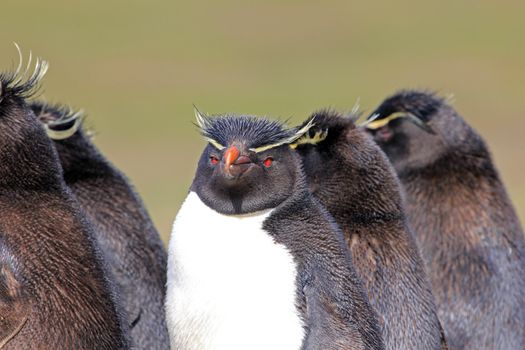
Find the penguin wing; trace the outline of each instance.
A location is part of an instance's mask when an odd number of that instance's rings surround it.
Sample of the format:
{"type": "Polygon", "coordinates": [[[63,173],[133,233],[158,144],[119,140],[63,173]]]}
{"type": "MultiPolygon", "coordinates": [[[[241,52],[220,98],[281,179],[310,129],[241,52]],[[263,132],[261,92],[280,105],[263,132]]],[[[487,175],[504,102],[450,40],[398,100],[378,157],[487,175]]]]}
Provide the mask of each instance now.
{"type": "Polygon", "coordinates": [[[133,266],[129,266],[127,269],[120,265],[119,262],[110,260],[109,263],[113,268],[111,268],[112,275],[113,277],[120,296],[122,305],[126,314],[129,324],[128,324],[131,330],[139,323],[142,313],[141,299],[137,298],[137,286],[136,281],[140,279],[140,274],[135,270],[133,266]]]}
{"type": "Polygon", "coordinates": [[[0,244],[0,349],[18,334],[24,326],[28,318],[30,306],[26,298],[23,297],[22,289],[20,281],[16,279],[15,267],[13,263],[13,259],[7,254],[5,254],[5,249],[0,244]]]}
{"type": "Polygon", "coordinates": [[[365,345],[361,335],[358,330],[351,325],[357,324],[356,320],[350,322],[344,318],[337,302],[332,296],[328,297],[318,292],[319,286],[304,286],[303,291],[305,297],[306,317],[308,321],[309,331],[304,344],[304,350],[316,349],[347,350],[360,349],[371,349],[365,345]]]}

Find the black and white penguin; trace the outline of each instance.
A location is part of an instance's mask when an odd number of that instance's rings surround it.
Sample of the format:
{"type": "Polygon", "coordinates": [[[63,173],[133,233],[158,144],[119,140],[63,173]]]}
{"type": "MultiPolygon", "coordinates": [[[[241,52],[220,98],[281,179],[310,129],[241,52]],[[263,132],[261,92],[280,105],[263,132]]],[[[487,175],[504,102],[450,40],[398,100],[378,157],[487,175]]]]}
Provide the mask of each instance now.
{"type": "Polygon", "coordinates": [[[407,226],[400,193],[400,187],[395,174],[384,154],[367,134],[355,126],[353,116],[342,116],[336,112],[327,110],[316,113],[305,121],[304,126],[314,120],[316,125],[294,144],[301,157],[312,194],[325,206],[342,230],[358,275],[361,279],[372,306],[378,315],[386,349],[435,349],[446,348],[430,286],[416,245],[407,226]]]}
{"type": "Polygon", "coordinates": [[[169,349],[169,340],[164,313],[167,255],[159,235],[140,198],[124,175],[104,157],[82,129],[83,113],[74,111],[66,106],[51,105],[40,102],[33,102],[30,106],[37,117],[43,124],[57,151],[63,171],[64,180],[75,196],[85,214],[95,229],[95,238],[106,262],[110,279],[114,281],[130,327],[130,335],[133,347],[139,349],[169,349]]]}
{"type": "Polygon", "coordinates": [[[383,345],[376,319],[353,269],[350,255],[345,248],[341,233],[327,212],[311,196],[305,183],[299,157],[289,146],[309,129],[311,124],[295,132],[278,122],[249,116],[225,116],[207,117],[197,112],[198,123],[208,143],[199,161],[197,171],[188,195],[175,220],[168,250],[168,283],[166,309],[172,348],[183,350],[232,349],[382,349],[383,345]]]}
{"type": "Polygon", "coordinates": [[[93,231],[63,180],[58,157],[42,126],[26,103],[26,99],[34,93],[47,68],[47,64],[38,59],[34,73],[24,82],[24,76],[28,73],[7,73],[0,75],[0,349],[128,349],[127,335],[109,282],[105,277],[105,272],[93,241],[93,231]]]}
{"type": "Polygon", "coordinates": [[[368,124],[369,130],[390,159],[404,188],[409,221],[414,230],[431,282],[442,324],[451,349],[523,349],[525,345],[525,236],[485,142],[444,100],[429,92],[408,90],[399,92],[383,101],[373,113],[375,119],[368,124]]]}

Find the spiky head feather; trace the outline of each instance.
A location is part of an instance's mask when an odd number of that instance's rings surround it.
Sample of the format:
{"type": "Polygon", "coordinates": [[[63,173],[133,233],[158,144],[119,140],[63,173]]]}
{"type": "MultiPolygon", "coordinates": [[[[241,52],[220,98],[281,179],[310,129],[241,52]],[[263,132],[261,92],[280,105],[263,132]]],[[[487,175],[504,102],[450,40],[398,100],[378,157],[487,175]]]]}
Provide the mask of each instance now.
{"type": "Polygon", "coordinates": [[[26,98],[33,97],[39,90],[41,82],[47,71],[49,66],[47,61],[37,58],[35,61],[34,68],[30,68],[32,64],[32,53],[30,53],[28,62],[24,70],[22,72],[23,61],[23,57],[19,46],[15,43],[17,49],[19,54],[19,64],[16,70],[11,72],[4,72],[0,74],[0,103],[5,97],[14,96],[22,98],[26,98]]]}
{"type": "Polygon", "coordinates": [[[329,137],[334,137],[343,130],[349,128],[355,128],[355,122],[359,117],[359,115],[353,112],[349,114],[344,115],[330,109],[325,109],[314,113],[307,119],[303,122],[302,126],[310,124],[314,119],[316,124],[309,128],[307,132],[301,137],[291,144],[291,148],[296,148],[302,145],[316,145],[323,142],[329,137]]]}
{"type": "Polygon", "coordinates": [[[444,99],[440,98],[433,92],[410,90],[402,90],[384,100],[378,108],[369,116],[367,120],[362,126],[372,130],[374,130],[386,125],[393,120],[401,118],[406,118],[421,128],[430,133],[435,133],[427,124],[431,115],[433,115],[444,104],[444,99]]]}
{"type": "Polygon", "coordinates": [[[195,108],[197,120],[197,124],[203,137],[211,144],[219,150],[223,149],[233,142],[239,142],[244,144],[246,148],[256,153],[262,152],[277,147],[284,145],[290,145],[303,136],[313,125],[313,119],[308,123],[299,128],[295,129],[288,128],[283,122],[257,117],[240,115],[206,116],[196,109],[195,108]]]}
{"type": "Polygon", "coordinates": [[[69,106],[57,105],[52,105],[39,101],[35,102],[31,103],[31,107],[36,116],[43,124],[49,138],[56,140],[61,140],[69,138],[73,135],[80,129],[85,118],[84,110],[75,110],[69,106]]]}

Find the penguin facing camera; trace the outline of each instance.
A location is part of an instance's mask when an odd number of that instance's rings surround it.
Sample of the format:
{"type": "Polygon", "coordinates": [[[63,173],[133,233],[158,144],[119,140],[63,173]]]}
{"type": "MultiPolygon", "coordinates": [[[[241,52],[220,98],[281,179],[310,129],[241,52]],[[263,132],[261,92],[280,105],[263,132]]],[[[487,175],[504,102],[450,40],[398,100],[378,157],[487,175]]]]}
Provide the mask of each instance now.
{"type": "Polygon", "coordinates": [[[377,323],[377,317],[368,302],[353,268],[351,258],[345,248],[341,233],[326,210],[313,199],[308,191],[298,156],[290,146],[308,131],[312,123],[298,130],[287,129],[282,123],[254,117],[229,115],[210,117],[196,111],[198,125],[208,144],[201,155],[190,191],[175,220],[168,250],[168,283],[166,310],[172,348],[184,350],[211,349],[384,349],[377,323]]]}

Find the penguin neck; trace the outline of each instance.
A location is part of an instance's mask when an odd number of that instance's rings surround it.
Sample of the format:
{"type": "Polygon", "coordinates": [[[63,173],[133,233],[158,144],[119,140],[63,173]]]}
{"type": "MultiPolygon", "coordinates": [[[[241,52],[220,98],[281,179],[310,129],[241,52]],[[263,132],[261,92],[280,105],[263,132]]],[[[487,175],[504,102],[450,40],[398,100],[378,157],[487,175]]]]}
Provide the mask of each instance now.
{"type": "Polygon", "coordinates": [[[438,159],[432,163],[424,167],[416,169],[409,168],[398,171],[399,178],[403,184],[415,181],[433,181],[448,182],[447,187],[456,183],[466,183],[484,177],[488,179],[500,179],[492,162],[490,154],[486,148],[483,147],[475,152],[469,152],[458,148],[449,150],[438,159]]]}
{"type": "MultiPolygon", "coordinates": [[[[50,141],[36,120],[29,120],[21,116],[22,122],[24,125],[17,130],[15,129],[12,134],[3,136],[5,138],[1,141],[0,162],[0,185],[1,191],[18,191],[22,190],[49,191],[60,189],[63,183],[62,178],[62,170],[59,165],[59,161],[50,141]]],[[[4,118],[0,123],[6,122],[7,117],[0,117],[4,118]]]]}
{"type": "Polygon", "coordinates": [[[324,174],[313,176],[314,179],[311,188],[315,196],[320,199],[323,204],[334,217],[344,230],[361,226],[366,227],[376,224],[390,223],[404,220],[399,184],[394,173],[385,157],[378,151],[364,163],[359,166],[338,154],[330,160],[330,169],[323,169],[324,174]]]}
{"type": "MultiPolygon", "coordinates": [[[[419,240],[428,240],[428,244],[438,243],[433,240],[443,235],[451,234],[458,237],[463,234],[470,235],[469,230],[452,230],[448,233],[442,226],[450,227],[465,226],[479,226],[482,218],[477,215],[484,213],[471,211],[475,207],[494,208],[494,213],[508,213],[508,218],[516,218],[513,208],[497,171],[493,165],[488,152],[484,156],[467,154],[460,152],[451,153],[429,166],[418,171],[413,171],[402,174],[400,179],[406,193],[407,214],[419,240]],[[448,225],[444,223],[457,221],[457,224],[448,225]],[[433,215],[428,215],[429,211],[433,215]]],[[[513,221],[517,223],[517,219],[509,220],[501,225],[503,226],[513,221]]]]}
{"type": "Polygon", "coordinates": [[[106,178],[113,179],[122,177],[118,171],[114,168],[96,148],[87,137],[81,129],[76,134],[65,140],[55,141],[55,146],[62,166],[64,170],[64,177],[68,184],[91,178],[106,178]]]}

